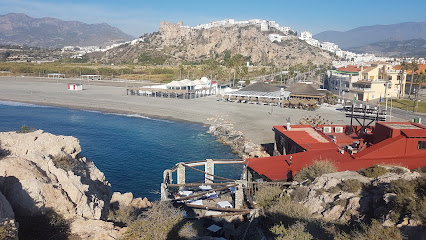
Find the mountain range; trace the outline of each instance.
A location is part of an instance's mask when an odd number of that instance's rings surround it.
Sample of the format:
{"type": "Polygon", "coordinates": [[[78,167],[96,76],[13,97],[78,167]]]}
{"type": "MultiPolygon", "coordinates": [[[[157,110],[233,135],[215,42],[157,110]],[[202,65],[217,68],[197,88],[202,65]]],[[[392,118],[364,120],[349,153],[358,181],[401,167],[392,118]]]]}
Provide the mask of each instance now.
{"type": "Polygon", "coordinates": [[[104,46],[119,42],[127,41],[135,38],[125,33],[119,29],[111,26],[105,23],[97,24],[89,24],[76,21],[65,21],[58,19],[48,17],[42,18],[33,18],[21,13],[11,13],[4,15],[0,15],[0,44],[7,45],[29,46],[49,48],[60,48],[64,46],[104,46]]]}
{"type": "Polygon", "coordinates": [[[386,25],[377,25],[360,27],[343,32],[339,31],[327,31],[319,33],[312,37],[322,42],[326,41],[336,43],[341,49],[348,50],[354,50],[360,52],[374,53],[384,55],[414,54],[415,55],[421,54],[424,49],[417,49],[413,48],[408,51],[409,46],[423,46],[417,44],[413,45],[414,42],[418,42],[422,40],[426,40],[426,22],[410,22],[386,25]],[[415,41],[412,39],[418,39],[415,41]],[[406,46],[402,48],[401,46],[406,46]]]}

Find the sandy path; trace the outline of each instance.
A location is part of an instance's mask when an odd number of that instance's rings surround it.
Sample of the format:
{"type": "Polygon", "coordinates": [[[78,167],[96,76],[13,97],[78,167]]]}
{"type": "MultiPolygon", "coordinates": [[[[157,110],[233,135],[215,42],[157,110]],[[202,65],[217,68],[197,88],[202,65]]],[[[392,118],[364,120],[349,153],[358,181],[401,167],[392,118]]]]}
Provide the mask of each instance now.
{"type": "Polygon", "coordinates": [[[144,116],[201,123],[208,125],[212,123],[207,118],[221,117],[233,123],[235,129],[241,131],[254,142],[258,144],[271,142],[275,141],[271,130],[273,125],[284,124],[289,116],[292,124],[296,124],[301,117],[319,115],[337,124],[349,123],[342,112],[338,111],[333,107],[322,107],[316,111],[308,111],[258,105],[234,103],[217,101],[217,98],[213,96],[195,99],[174,99],[133,96],[128,96],[123,83],[98,83],[84,86],[84,91],[68,91],[66,83],[71,80],[64,80],[56,84],[56,80],[18,77],[0,77],[0,100],[36,103],[35,104],[61,106],[82,109],[121,113],[139,114],[144,116]]]}

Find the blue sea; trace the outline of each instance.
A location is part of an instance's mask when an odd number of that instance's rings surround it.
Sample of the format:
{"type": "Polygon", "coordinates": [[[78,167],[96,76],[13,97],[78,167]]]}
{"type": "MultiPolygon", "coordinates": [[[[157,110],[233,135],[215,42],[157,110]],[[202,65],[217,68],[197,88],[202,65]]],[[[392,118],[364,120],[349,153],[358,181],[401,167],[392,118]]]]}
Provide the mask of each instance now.
{"type": "MultiPolygon", "coordinates": [[[[30,128],[40,129],[58,135],[64,135],[73,136],[79,139],[82,150],[82,155],[93,161],[98,168],[104,173],[107,179],[112,184],[113,191],[126,192],[131,192],[137,197],[146,197],[150,200],[158,200],[160,196],[159,191],[162,180],[163,170],[173,167],[176,163],[209,159],[234,159],[238,157],[231,152],[230,148],[216,141],[215,137],[207,133],[208,127],[198,124],[157,119],[153,119],[137,115],[128,115],[104,113],[93,111],[77,110],[65,108],[42,106],[20,103],[0,101],[0,131],[18,131],[24,124],[30,128]]],[[[243,168],[238,165],[215,165],[215,174],[225,177],[239,179],[243,168]]],[[[204,174],[187,169],[187,182],[192,181],[203,181],[204,174]]]]}

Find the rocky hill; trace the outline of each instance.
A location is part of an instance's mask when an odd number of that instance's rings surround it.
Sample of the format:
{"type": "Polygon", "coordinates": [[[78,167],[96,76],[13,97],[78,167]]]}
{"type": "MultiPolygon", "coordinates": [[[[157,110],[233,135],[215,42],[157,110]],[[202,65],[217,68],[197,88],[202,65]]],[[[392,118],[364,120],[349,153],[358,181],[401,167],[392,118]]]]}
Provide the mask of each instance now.
{"type": "Polygon", "coordinates": [[[272,64],[280,66],[285,65],[301,63],[305,63],[310,60],[314,63],[319,64],[330,62],[333,57],[330,53],[309,45],[303,41],[299,40],[296,36],[292,35],[285,36],[281,42],[271,42],[267,36],[271,33],[280,33],[271,28],[268,32],[262,32],[259,26],[253,25],[240,26],[240,25],[214,27],[206,29],[195,29],[183,26],[182,23],[175,24],[162,21],[159,31],[151,34],[145,35],[142,40],[136,44],[129,44],[112,49],[104,53],[95,53],[89,57],[94,61],[105,63],[143,63],[172,64],[184,62],[189,63],[199,62],[203,60],[224,58],[225,53],[238,54],[249,57],[252,63],[265,65],[272,64]]]}
{"type": "Polygon", "coordinates": [[[324,41],[332,42],[339,45],[339,47],[345,50],[351,48],[358,47],[386,40],[398,41],[416,39],[426,39],[426,22],[409,22],[405,23],[402,23],[386,25],[377,25],[360,27],[343,32],[337,31],[327,31],[319,33],[313,36],[316,39],[323,42],[324,41]]]}
{"type": "Polygon", "coordinates": [[[32,46],[50,48],[56,48],[70,45],[73,46],[101,46],[110,45],[116,42],[121,42],[130,40],[134,38],[118,29],[105,23],[97,24],[88,24],[76,21],[65,21],[58,19],[48,17],[44,18],[33,18],[23,14],[12,13],[0,16],[0,44],[8,45],[32,46]]]}

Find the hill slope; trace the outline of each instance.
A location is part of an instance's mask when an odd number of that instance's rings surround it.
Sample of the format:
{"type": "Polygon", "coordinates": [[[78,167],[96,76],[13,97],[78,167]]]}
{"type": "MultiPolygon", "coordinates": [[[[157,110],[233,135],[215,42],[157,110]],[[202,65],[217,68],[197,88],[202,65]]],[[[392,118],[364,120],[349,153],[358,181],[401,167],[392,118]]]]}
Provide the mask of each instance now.
{"type": "Polygon", "coordinates": [[[405,57],[403,56],[424,57],[426,54],[426,39],[410,39],[412,40],[395,41],[387,40],[378,42],[355,48],[351,48],[348,50],[358,53],[371,53],[376,55],[392,57],[405,57]]]}
{"type": "Polygon", "coordinates": [[[327,31],[314,35],[314,38],[320,41],[325,41],[332,42],[339,45],[339,48],[346,49],[363,46],[381,41],[388,40],[400,41],[414,39],[426,39],[426,21],[424,22],[411,22],[387,25],[382,25],[364,26],[343,32],[337,31],[327,31]]]}
{"type": "Polygon", "coordinates": [[[216,59],[221,58],[228,52],[232,54],[240,54],[247,57],[254,63],[262,64],[285,65],[300,63],[305,63],[309,60],[318,64],[329,62],[334,57],[327,52],[312,46],[292,35],[284,37],[281,43],[271,42],[268,37],[268,33],[273,33],[275,30],[267,32],[261,32],[260,27],[253,25],[240,26],[216,27],[208,29],[193,29],[177,24],[162,22],[159,31],[148,35],[144,36],[144,41],[136,44],[130,44],[109,50],[105,53],[96,53],[91,55],[92,60],[97,60],[106,63],[126,63],[130,62],[137,63],[145,62],[150,63],[155,62],[161,64],[165,63],[194,62],[215,58],[216,59]]]}
{"type": "Polygon", "coordinates": [[[70,45],[86,46],[99,45],[110,45],[117,41],[126,41],[135,38],[105,23],[97,24],[90,24],[74,21],[65,21],[53,18],[33,18],[23,14],[11,13],[4,15],[0,15],[0,44],[9,45],[21,45],[54,48],[70,45]]]}

